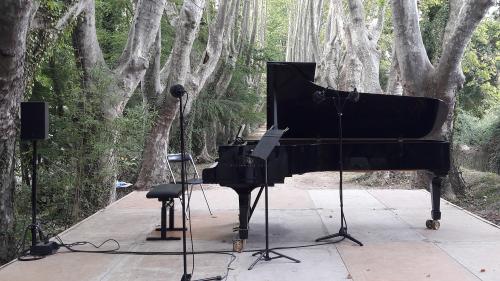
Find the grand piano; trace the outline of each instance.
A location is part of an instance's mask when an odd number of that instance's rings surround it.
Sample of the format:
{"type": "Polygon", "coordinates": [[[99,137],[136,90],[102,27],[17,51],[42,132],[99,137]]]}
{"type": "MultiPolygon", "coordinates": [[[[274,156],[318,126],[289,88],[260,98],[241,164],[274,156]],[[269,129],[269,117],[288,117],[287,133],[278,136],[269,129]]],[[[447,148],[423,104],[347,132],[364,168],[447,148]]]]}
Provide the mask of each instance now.
{"type": "MultiPolygon", "coordinates": [[[[440,212],[440,199],[442,179],[447,175],[450,167],[450,143],[440,138],[439,132],[447,114],[447,109],[444,103],[438,99],[363,93],[358,93],[356,99],[350,99],[351,93],[324,88],[314,83],[315,63],[267,62],[267,126],[282,129],[289,128],[280,141],[280,145],[274,149],[268,160],[268,182],[270,186],[277,183],[283,183],[285,178],[297,174],[319,171],[339,171],[339,130],[337,109],[332,102],[317,103],[314,98],[316,93],[321,92],[323,96],[345,100],[342,117],[343,154],[343,171],[418,170],[426,170],[432,172],[433,176],[431,187],[431,218],[426,224],[428,228],[435,229],[439,228],[440,212]]],[[[249,156],[258,141],[248,141],[238,138],[231,143],[219,147],[217,162],[209,168],[203,170],[203,182],[229,187],[236,191],[239,197],[239,239],[248,239],[249,220],[256,204],[251,205],[251,190],[263,186],[264,178],[263,165],[249,156]]]]}

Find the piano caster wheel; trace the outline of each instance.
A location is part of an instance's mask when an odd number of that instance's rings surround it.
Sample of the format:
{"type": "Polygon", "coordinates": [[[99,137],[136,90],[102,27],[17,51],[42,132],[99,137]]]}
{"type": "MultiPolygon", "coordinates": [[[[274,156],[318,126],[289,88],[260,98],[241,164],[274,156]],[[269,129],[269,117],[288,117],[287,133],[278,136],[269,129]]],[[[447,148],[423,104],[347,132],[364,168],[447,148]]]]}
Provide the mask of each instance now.
{"type": "Polygon", "coordinates": [[[437,220],[427,220],[426,222],[426,226],[428,229],[437,230],[440,228],[440,222],[437,220]]]}

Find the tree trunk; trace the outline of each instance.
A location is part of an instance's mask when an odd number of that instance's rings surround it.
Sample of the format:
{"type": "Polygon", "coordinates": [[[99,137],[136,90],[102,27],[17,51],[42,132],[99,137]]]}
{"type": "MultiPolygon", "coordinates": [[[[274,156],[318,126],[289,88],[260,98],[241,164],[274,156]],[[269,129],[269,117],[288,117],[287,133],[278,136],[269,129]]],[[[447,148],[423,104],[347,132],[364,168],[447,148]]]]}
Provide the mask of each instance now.
{"type": "Polygon", "coordinates": [[[163,180],[161,175],[167,173],[166,156],[168,149],[170,130],[178,110],[179,103],[177,99],[168,94],[169,86],[176,84],[184,84],[190,69],[190,64],[189,57],[199,26],[205,1],[203,0],[198,0],[194,2],[185,1],[181,9],[177,24],[176,34],[172,51],[168,61],[169,70],[163,68],[160,75],[165,76],[168,72],[168,77],[161,77],[161,80],[165,82],[162,93],[163,98],[158,106],[158,116],[153,124],[146,140],[138,178],[135,187],[139,189],[145,189],[163,180]]]}
{"type": "Polygon", "coordinates": [[[24,67],[26,48],[26,40],[31,12],[34,5],[32,1],[27,0],[21,1],[3,0],[0,4],[0,10],[3,14],[0,18],[0,39],[0,156],[0,262],[8,261],[12,256],[14,243],[12,234],[14,223],[13,197],[16,183],[14,175],[15,157],[15,147],[17,135],[17,128],[16,124],[18,120],[19,108],[25,87],[24,74],[24,67]]]}

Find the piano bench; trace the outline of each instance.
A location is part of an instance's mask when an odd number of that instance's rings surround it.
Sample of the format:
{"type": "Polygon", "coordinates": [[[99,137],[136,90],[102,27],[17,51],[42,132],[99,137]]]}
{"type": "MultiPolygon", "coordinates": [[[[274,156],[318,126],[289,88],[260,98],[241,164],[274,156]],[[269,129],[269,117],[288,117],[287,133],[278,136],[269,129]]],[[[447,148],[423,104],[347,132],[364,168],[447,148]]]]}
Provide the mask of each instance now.
{"type": "Polygon", "coordinates": [[[146,194],[146,198],[151,199],[158,199],[158,201],[162,202],[161,213],[161,223],[160,228],[155,229],[160,231],[160,237],[149,237],[145,240],[151,241],[166,240],[180,240],[179,237],[167,237],[167,231],[182,231],[182,228],[174,228],[174,198],[180,198],[182,191],[182,184],[161,184],[152,187],[150,191],[146,194]],[[167,214],[167,205],[169,208],[169,222],[167,228],[166,212],[167,214]]]}

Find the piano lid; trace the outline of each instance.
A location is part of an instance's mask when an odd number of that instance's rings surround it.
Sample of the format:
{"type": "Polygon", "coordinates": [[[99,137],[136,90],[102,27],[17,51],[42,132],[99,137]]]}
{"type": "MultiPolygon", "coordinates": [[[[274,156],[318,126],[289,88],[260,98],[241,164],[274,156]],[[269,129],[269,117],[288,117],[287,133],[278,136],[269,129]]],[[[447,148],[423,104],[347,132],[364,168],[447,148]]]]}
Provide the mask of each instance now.
{"type": "MultiPolygon", "coordinates": [[[[337,110],[330,99],[317,105],[313,100],[313,93],[324,88],[314,83],[315,63],[277,62],[267,62],[267,127],[269,128],[277,122],[277,128],[282,129],[289,128],[282,138],[295,138],[302,139],[307,138],[318,139],[339,138],[337,110]]],[[[355,102],[347,101],[343,110],[343,136],[347,139],[415,139],[425,138],[439,129],[445,120],[447,110],[445,104],[440,100],[431,98],[359,93],[359,100],[355,102]]],[[[350,93],[327,89],[327,95],[346,97],[350,93]]]]}

